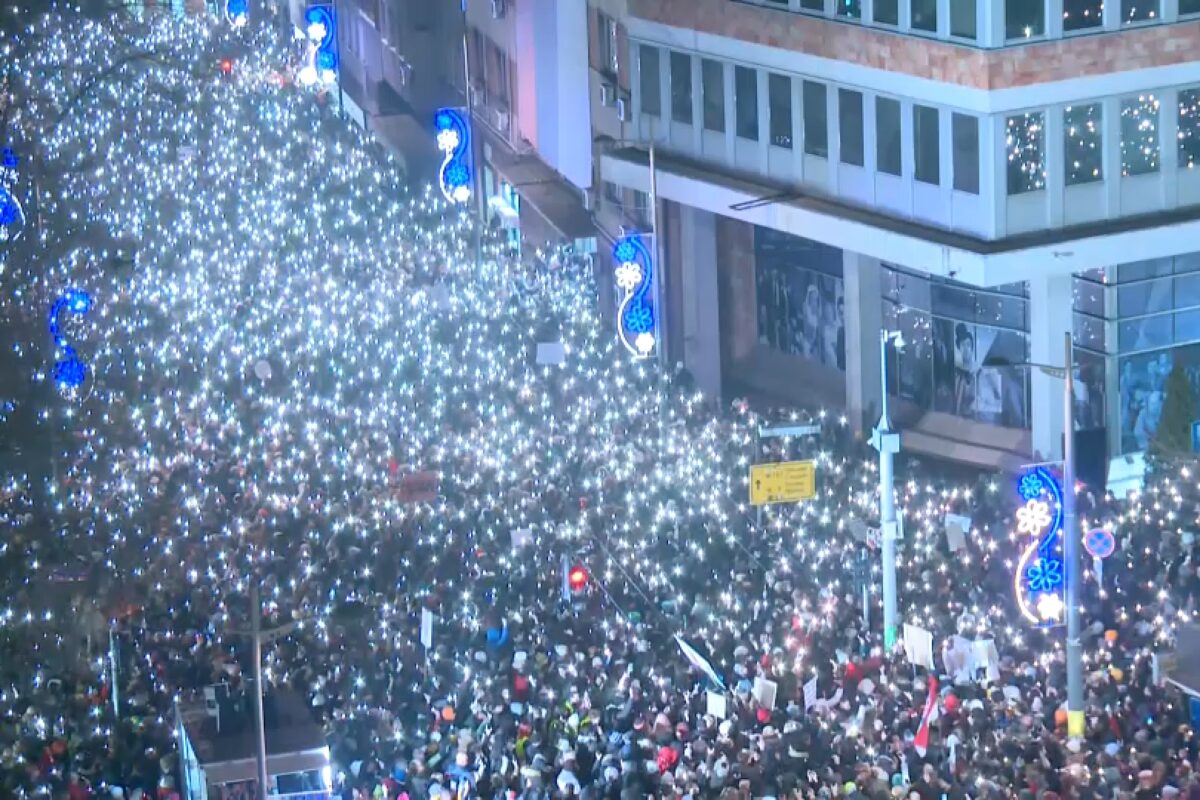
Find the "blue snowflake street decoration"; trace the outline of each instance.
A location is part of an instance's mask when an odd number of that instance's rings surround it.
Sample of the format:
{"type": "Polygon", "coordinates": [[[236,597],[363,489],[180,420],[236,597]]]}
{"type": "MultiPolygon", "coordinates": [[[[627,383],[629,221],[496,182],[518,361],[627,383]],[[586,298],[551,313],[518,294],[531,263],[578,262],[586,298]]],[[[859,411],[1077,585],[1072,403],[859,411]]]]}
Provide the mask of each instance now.
{"type": "Polygon", "coordinates": [[[11,147],[5,147],[0,153],[0,165],[7,169],[16,169],[19,164],[19,158],[11,147]]]}
{"type": "Polygon", "coordinates": [[[21,204],[12,188],[17,176],[16,170],[20,160],[11,147],[5,147],[0,153],[0,243],[15,239],[25,224],[25,215],[21,204]]]}
{"type": "Polygon", "coordinates": [[[7,228],[16,222],[21,218],[21,210],[19,205],[14,196],[5,187],[0,187],[0,226],[7,228]]]}
{"type": "MultiPolygon", "coordinates": [[[[336,71],[338,64],[336,11],[333,5],[321,3],[308,6],[304,18],[304,32],[307,39],[308,52],[305,64],[300,70],[298,78],[301,85],[322,88],[337,81],[336,71]]],[[[227,0],[227,2],[237,2],[246,0],[227,0]]]]}
{"type": "Polygon", "coordinates": [[[1020,477],[1017,484],[1018,494],[1022,501],[1016,512],[1018,534],[1029,538],[1017,565],[1014,577],[1014,590],[1019,609],[1028,620],[1038,626],[1054,626],[1062,623],[1065,606],[1066,565],[1063,559],[1063,528],[1062,489],[1057,479],[1045,467],[1036,467],[1020,477]]]}
{"type": "Polygon", "coordinates": [[[458,109],[444,108],[437,111],[434,118],[438,149],[443,155],[443,162],[439,171],[439,182],[442,193],[451,204],[465,203],[470,199],[472,191],[472,176],[470,160],[470,139],[471,133],[468,123],[458,109]]]}
{"type": "Polygon", "coordinates": [[[636,357],[643,358],[650,356],[656,347],[656,312],[650,294],[654,278],[653,261],[639,234],[631,233],[618,240],[614,247],[613,256],[615,263],[615,283],[622,293],[618,308],[618,336],[623,346],[636,357]]]}
{"type": "Polygon", "coordinates": [[[94,304],[90,295],[81,289],[69,289],[57,298],[51,308],[48,323],[48,327],[56,348],[62,353],[53,367],[53,378],[56,385],[65,389],[75,389],[86,380],[87,369],[84,363],[62,333],[59,320],[60,314],[64,311],[78,315],[84,315],[91,311],[94,304]]]}
{"type": "Polygon", "coordinates": [[[1041,478],[1035,473],[1031,472],[1021,476],[1018,486],[1018,490],[1021,497],[1026,501],[1037,498],[1042,494],[1044,487],[1041,478]]]}
{"type": "Polygon", "coordinates": [[[1064,583],[1063,563],[1061,559],[1053,558],[1043,558],[1032,564],[1026,571],[1026,578],[1031,592],[1052,592],[1064,583]]]}

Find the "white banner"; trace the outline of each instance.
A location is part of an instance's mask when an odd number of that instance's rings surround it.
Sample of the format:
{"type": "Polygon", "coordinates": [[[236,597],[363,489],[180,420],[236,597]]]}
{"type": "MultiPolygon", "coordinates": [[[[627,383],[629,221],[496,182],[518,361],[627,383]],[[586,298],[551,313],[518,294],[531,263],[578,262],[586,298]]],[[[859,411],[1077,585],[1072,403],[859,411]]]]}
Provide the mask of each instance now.
{"type": "Polygon", "coordinates": [[[931,631],[906,623],[903,632],[904,647],[909,661],[915,665],[922,666],[931,671],[936,669],[934,661],[933,644],[933,635],[931,631]]]}

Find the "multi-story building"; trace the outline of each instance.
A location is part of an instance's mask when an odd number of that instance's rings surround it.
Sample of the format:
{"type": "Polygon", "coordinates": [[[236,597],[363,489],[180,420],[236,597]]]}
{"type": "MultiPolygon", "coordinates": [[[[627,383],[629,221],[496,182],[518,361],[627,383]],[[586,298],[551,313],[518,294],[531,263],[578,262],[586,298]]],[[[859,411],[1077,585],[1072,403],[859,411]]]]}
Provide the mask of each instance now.
{"type": "Polygon", "coordinates": [[[1060,455],[1064,413],[1061,381],[1023,363],[1064,364],[1066,332],[1073,332],[1080,381],[1074,407],[1078,427],[1106,428],[1109,453],[1130,464],[1154,433],[1170,366],[1181,363],[1200,389],[1200,170],[1200,1],[1174,0],[616,0],[596,4],[617,31],[613,68],[629,88],[628,122],[619,138],[638,143],[607,149],[598,156],[601,197],[642,205],[650,183],[646,146],[655,142],[665,250],[667,347],[709,391],[754,391],[787,400],[843,406],[869,425],[882,392],[880,330],[901,330],[908,345],[897,355],[889,351],[888,389],[901,410],[906,446],[982,463],[1010,464],[1060,455]]]}

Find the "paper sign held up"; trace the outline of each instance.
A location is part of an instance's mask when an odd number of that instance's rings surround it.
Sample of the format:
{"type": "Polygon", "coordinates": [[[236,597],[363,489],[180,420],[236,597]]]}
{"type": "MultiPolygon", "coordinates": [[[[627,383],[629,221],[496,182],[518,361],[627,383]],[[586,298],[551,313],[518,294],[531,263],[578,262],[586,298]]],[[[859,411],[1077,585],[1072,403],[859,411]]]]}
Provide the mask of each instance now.
{"type": "Polygon", "coordinates": [[[427,650],[432,647],[433,625],[433,613],[428,609],[422,609],[421,615],[420,636],[420,642],[427,650]]]}
{"type": "Polygon", "coordinates": [[[543,342],[537,344],[536,363],[540,365],[559,365],[564,363],[566,354],[564,345],[560,342],[543,342]]]}
{"type": "Polygon", "coordinates": [[[805,683],[803,687],[804,705],[806,712],[814,706],[817,702],[818,678],[814,677],[805,683]]]}
{"type": "Polygon", "coordinates": [[[723,693],[716,691],[708,690],[706,696],[707,702],[706,709],[706,713],[718,719],[723,720],[727,718],[727,697],[723,693]]]}
{"type": "Polygon", "coordinates": [[[903,639],[905,649],[909,662],[933,671],[935,668],[933,646],[933,635],[931,631],[907,623],[904,624],[903,639]]]}
{"type": "Polygon", "coordinates": [[[778,687],[776,682],[757,677],[754,682],[752,694],[754,698],[760,706],[770,711],[775,709],[778,687]]]}

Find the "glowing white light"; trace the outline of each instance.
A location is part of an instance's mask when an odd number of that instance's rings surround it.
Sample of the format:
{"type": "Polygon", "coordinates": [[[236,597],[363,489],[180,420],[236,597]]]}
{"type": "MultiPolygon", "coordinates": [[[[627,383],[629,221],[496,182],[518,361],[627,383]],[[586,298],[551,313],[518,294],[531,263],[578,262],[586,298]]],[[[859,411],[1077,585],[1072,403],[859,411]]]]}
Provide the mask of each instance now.
{"type": "Polygon", "coordinates": [[[302,86],[309,87],[315,84],[318,80],[318,75],[315,66],[310,64],[301,68],[298,75],[298,80],[302,86]]]}
{"type": "Polygon", "coordinates": [[[1049,505],[1046,501],[1031,498],[1024,506],[1017,509],[1018,532],[1027,535],[1036,535],[1045,530],[1051,523],[1051,517],[1049,505]]]}
{"type": "Polygon", "coordinates": [[[642,270],[639,264],[635,262],[627,262],[620,265],[615,272],[615,280],[618,287],[625,291],[632,291],[637,284],[641,281],[642,275],[642,270]]]}

